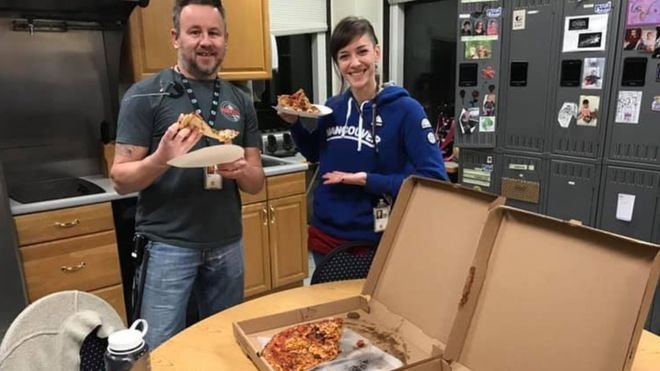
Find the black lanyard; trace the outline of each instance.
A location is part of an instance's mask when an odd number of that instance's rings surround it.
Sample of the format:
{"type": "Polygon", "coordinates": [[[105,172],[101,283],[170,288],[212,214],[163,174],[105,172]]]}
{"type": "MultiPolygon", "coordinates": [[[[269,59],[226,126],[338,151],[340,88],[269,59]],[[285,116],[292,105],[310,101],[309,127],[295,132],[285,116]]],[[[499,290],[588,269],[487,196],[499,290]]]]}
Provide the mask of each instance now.
{"type": "MultiPolygon", "coordinates": [[[[220,94],[220,80],[216,77],[214,81],[214,86],[210,113],[207,120],[208,124],[212,127],[214,126],[217,115],[217,111],[219,102],[218,102],[220,94]]],[[[184,75],[177,71],[181,78],[182,83],[193,107],[197,114],[202,115],[202,111],[199,105],[198,100],[195,95],[192,88],[190,82],[184,75]]]]}

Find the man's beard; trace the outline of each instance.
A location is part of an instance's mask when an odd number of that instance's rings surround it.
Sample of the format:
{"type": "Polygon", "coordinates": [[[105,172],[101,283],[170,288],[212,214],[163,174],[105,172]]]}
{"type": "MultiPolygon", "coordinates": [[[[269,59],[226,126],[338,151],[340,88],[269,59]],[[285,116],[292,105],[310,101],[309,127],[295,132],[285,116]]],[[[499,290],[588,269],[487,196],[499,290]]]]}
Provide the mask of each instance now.
{"type": "Polygon", "coordinates": [[[200,66],[196,61],[194,57],[184,61],[185,66],[187,71],[195,77],[200,78],[204,78],[213,77],[216,75],[221,62],[222,61],[218,61],[209,66],[200,66]]]}

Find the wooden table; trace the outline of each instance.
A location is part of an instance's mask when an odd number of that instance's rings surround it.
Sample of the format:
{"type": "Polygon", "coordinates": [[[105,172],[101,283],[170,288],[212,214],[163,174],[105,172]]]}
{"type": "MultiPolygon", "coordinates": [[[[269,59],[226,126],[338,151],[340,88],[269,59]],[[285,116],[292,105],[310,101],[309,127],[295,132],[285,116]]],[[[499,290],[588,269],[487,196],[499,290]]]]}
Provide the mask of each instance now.
{"type": "MultiPolygon", "coordinates": [[[[180,370],[255,370],[256,368],[247,356],[241,350],[234,337],[232,327],[233,322],[288,310],[303,306],[313,305],[357,295],[362,287],[364,280],[355,280],[316,285],[292,289],[252,300],[219,313],[185,330],[156,349],[151,355],[152,371],[180,370]]],[[[660,337],[644,330],[641,338],[632,371],[660,371],[660,337]]]]}

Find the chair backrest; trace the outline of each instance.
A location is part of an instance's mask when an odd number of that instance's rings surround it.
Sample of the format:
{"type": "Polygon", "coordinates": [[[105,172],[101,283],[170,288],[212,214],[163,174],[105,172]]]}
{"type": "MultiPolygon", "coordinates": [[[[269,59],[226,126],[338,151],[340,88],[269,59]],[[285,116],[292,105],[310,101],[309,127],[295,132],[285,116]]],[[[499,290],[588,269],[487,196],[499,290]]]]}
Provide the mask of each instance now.
{"type": "Polygon", "coordinates": [[[331,251],[321,262],[316,268],[311,279],[311,284],[315,284],[319,283],[364,278],[367,276],[372,262],[375,255],[377,246],[370,242],[360,241],[352,241],[341,245],[331,251]]]}
{"type": "Polygon", "coordinates": [[[79,291],[62,291],[43,297],[32,303],[21,312],[11,324],[0,345],[0,370],[32,370],[36,371],[67,370],[97,370],[99,363],[104,351],[103,341],[114,331],[125,328],[124,324],[112,306],[97,296],[79,291]]]}

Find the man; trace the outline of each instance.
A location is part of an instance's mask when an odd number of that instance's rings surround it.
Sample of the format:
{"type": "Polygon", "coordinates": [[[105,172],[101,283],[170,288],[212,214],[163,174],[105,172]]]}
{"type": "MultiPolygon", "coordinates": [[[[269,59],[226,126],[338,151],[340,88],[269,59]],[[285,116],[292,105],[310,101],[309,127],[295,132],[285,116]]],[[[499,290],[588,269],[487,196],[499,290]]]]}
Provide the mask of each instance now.
{"type": "Polygon", "coordinates": [[[177,51],[177,64],[131,87],[123,99],[119,115],[116,151],[111,177],[115,188],[119,194],[139,192],[136,220],[136,233],[147,238],[142,268],[135,277],[142,283],[142,297],[135,305],[141,305],[140,316],[148,321],[147,343],[153,349],[185,327],[186,305],[191,294],[197,299],[200,319],[243,301],[243,251],[239,189],[252,194],[259,192],[265,182],[259,150],[256,113],[248,96],[216,76],[227,49],[227,32],[223,7],[218,0],[176,0],[173,12],[172,44],[177,51]],[[235,129],[241,134],[232,142],[245,148],[244,158],[209,169],[184,169],[168,167],[167,161],[192,150],[220,143],[213,139],[204,137],[195,129],[180,129],[176,121],[180,114],[197,111],[215,129],[235,129]],[[220,184],[208,181],[217,177],[216,173],[221,175],[220,184]]]}

